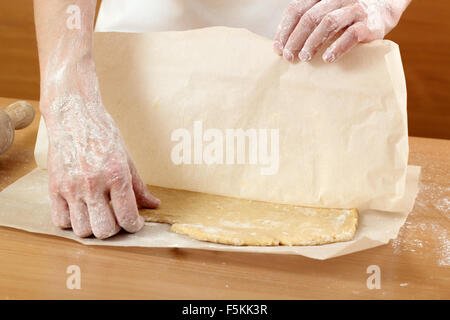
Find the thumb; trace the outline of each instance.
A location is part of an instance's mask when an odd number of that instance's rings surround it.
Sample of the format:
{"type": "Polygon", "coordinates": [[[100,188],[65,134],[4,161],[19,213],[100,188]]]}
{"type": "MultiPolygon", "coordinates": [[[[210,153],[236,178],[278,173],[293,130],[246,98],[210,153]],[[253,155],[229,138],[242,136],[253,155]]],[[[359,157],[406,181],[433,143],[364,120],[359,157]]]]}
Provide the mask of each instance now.
{"type": "Polygon", "coordinates": [[[150,194],[147,187],[139,176],[137,172],[136,168],[132,160],[130,158],[128,162],[129,162],[130,171],[132,178],[132,182],[133,188],[138,206],[149,208],[157,208],[161,202],[161,200],[150,194]]]}

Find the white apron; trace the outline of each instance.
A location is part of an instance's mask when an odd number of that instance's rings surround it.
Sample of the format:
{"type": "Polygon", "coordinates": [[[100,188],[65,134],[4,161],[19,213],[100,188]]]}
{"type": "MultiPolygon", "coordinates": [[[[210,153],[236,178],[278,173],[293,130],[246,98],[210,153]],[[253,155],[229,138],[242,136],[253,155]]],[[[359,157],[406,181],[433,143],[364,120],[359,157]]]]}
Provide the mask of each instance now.
{"type": "Polygon", "coordinates": [[[96,31],[105,32],[111,31],[128,32],[137,32],[183,30],[215,26],[223,26],[245,28],[253,32],[272,39],[284,11],[291,0],[125,0],[103,0],[100,9],[96,25],[96,31]]]}

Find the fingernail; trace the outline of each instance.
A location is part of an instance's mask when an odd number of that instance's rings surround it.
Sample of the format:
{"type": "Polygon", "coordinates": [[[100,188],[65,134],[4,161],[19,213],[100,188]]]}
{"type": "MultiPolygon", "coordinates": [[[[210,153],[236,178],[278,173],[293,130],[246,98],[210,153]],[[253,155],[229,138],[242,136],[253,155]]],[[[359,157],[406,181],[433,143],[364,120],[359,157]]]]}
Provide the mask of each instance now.
{"type": "Polygon", "coordinates": [[[312,57],[310,53],[303,49],[302,49],[299,54],[299,59],[304,62],[311,60],[312,57]]]}
{"type": "Polygon", "coordinates": [[[322,59],[326,62],[334,62],[336,59],[335,54],[330,51],[332,50],[328,50],[323,54],[322,59]]]}
{"type": "Polygon", "coordinates": [[[283,48],[282,44],[278,41],[275,41],[273,45],[274,50],[277,54],[282,55],[283,53],[283,48]]]}
{"type": "Polygon", "coordinates": [[[294,56],[290,50],[286,49],[284,49],[283,52],[283,57],[287,60],[291,62],[294,60],[294,56]]]}

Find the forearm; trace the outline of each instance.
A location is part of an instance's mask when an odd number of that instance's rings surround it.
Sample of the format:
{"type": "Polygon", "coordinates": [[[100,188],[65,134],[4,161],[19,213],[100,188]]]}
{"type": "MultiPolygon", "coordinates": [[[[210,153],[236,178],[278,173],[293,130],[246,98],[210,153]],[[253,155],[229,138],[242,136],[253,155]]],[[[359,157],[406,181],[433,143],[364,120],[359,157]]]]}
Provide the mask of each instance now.
{"type": "Polygon", "coordinates": [[[41,80],[41,100],[48,100],[41,105],[41,112],[46,116],[50,103],[49,99],[60,95],[69,94],[73,91],[83,91],[86,96],[97,94],[91,90],[96,81],[95,70],[92,57],[93,39],[93,28],[95,12],[96,0],[34,0],[34,7],[39,56],[41,80]]]}

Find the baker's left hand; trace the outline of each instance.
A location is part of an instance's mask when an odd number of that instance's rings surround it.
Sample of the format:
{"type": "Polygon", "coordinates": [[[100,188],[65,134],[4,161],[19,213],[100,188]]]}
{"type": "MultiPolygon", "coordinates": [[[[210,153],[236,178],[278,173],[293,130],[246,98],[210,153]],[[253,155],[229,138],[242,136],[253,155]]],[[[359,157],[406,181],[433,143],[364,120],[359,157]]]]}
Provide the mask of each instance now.
{"type": "Polygon", "coordinates": [[[381,39],[396,26],[403,12],[411,0],[295,0],[290,3],[278,28],[274,41],[274,50],[292,63],[297,55],[301,61],[309,61],[323,44],[335,37],[340,32],[344,32],[327,48],[322,57],[325,62],[333,62],[351,49],[359,42],[369,42],[377,39],[381,39]]]}

